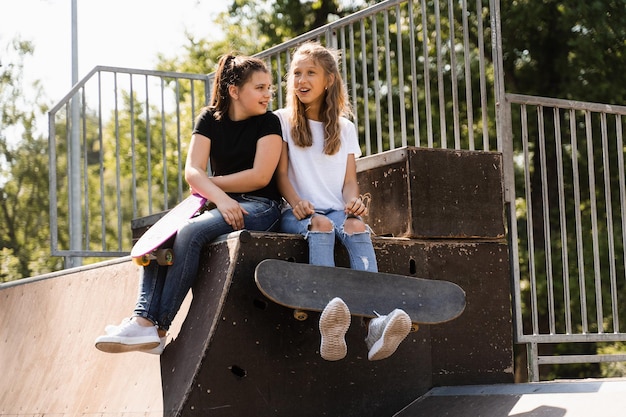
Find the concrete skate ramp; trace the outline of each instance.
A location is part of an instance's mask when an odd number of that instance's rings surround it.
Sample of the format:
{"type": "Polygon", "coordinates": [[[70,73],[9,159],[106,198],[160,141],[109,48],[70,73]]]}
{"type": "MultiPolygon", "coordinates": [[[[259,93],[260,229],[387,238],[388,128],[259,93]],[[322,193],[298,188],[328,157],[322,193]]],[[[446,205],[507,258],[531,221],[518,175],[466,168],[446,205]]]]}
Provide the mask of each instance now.
{"type": "MultiPolygon", "coordinates": [[[[139,269],[126,258],[115,261],[20,281],[14,284],[0,286],[0,416],[134,416],[159,417],[163,415],[160,365],[159,356],[137,353],[113,355],[100,352],[94,348],[94,339],[103,332],[104,324],[117,323],[132,312],[137,292],[139,269]]],[[[174,334],[181,325],[177,322],[173,329],[174,334]]]]}

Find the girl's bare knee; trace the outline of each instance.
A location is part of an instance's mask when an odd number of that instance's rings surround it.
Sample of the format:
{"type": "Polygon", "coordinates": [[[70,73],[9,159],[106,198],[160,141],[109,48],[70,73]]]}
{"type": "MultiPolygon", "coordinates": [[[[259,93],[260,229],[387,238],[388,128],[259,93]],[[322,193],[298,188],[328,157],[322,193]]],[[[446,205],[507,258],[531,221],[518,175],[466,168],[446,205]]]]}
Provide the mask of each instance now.
{"type": "Polygon", "coordinates": [[[333,229],[333,225],[331,221],[326,216],[320,215],[314,215],[311,220],[310,231],[325,232],[331,232],[333,229]]]}
{"type": "Polygon", "coordinates": [[[366,231],[366,226],[364,222],[359,219],[355,218],[347,218],[344,224],[344,231],[348,234],[362,233],[366,231]]]}

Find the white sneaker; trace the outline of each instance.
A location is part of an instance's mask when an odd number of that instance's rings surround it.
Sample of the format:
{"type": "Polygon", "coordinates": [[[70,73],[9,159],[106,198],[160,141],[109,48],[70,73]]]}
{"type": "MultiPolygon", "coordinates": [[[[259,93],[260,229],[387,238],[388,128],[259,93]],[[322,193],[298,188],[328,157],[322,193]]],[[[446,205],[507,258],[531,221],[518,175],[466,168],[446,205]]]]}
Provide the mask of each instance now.
{"type": "Polygon", "coordinates": [[[347,353],[347,346],[345,340],[345,335],[349,327],[351,318],[349,310],[347,306],[341,298],[336,297],[329,302],[322,312],[320,317],[319,326],[321,337],[320,354],[323,359],[330,361],[334,361],[339,360],[345,357],[347,353]]]}
{"type": "MultiPolygon", "coordinates": [[[[147,353],[159,355],[163,353],[165,346],[167,342],[167,335],[160,337],[160,343],[157,347],[147,350],[141,350],[147,353]]],[[[131,320],[131,318],[124,318],[119,325],[107,325],[105,328],[105,332],[109,335],[115,333],[119,327],[123,325],[127,322],[131,320]]]]}
{"type": "Polygon", "coordinates": [[[158,347],[161,342],[156,326],[141,326],[134,320],[127,320],[122,322],[119,326],[107,327],[107,334],[97,338],[95,342],[96,348],[104,352],[111,353],[118,353],[142,350],[149,350],[158,347]]]}
{"type": "Polygon", "coordinates": [[[369,324],[368,335],[365,341],[369,350],[368,355],[368,359],[372,361],[384,359],[392,355],[411,330],[411,320],[408,314],[400,309],[396,309],[386,316],[382,316],[372,319],[369,324]]]}

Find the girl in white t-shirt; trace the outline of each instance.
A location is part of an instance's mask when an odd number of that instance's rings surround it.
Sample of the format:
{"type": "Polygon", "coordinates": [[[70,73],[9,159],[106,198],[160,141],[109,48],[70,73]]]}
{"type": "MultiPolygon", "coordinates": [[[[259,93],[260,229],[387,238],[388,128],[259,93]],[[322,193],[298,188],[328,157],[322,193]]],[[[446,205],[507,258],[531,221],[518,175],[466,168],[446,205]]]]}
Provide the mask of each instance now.
{"type": "MultiPolygon", "coordinates": [[[[375,272],[378,270],[369,228],[359,217],[367,213],[367,207],[359,193],[355,160],[361,153],[355,126],[346,116],[351,116],[350,106],[338,66],[337,53],[315,42],[309,42],[300,46],[293,55],[287,82],[287,107],[276,111],[281,122],[283,134],[283,148],[277,171],[278,188],[290,206],[281,215],[281,232],[302,234],[309,244],[309,264],[334,266],[334,246],[336,236],[348,251],[351,268],[375,272]]],[[[405,311],[397,309],[386,316],[381,316],[370,321],[366,341],[369,351],[368,356],[370,360],[384,359],[394,353],[398,346],[410,332],[411,320],[405,311]]],[[[343,300],[334,297],[322,312],[319,325],[321,334],[320,355],[327,360],[340,360],[348,353],[344,337],[350,325],[350,312],[343,300]]]]}

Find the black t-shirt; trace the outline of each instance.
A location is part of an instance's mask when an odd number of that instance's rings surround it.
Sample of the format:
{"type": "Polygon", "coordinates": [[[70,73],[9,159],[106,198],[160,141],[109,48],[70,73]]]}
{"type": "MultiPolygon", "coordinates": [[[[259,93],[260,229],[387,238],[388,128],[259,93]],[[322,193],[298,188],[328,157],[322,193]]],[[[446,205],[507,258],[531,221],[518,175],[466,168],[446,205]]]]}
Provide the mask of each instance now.
{"type": "MultiPolygon", "coordinates": [[[[210,163],[213,176],[227,175],[253,168],[257,145],[257,141],[267,135],[275,134],[282,136],[281,126],[278,117],[269,111],[262,115],[256,116],[240,121],[231,121],[226,113],[217,121],[212,110],[205,109],[197,119],[193,132],[211,139],[210,163]]],[[[255,191],[244,193],[246,194],[269,198],[279,202],[281,197],[274,176],[269,184],[263,188],[255,191]]]]}

